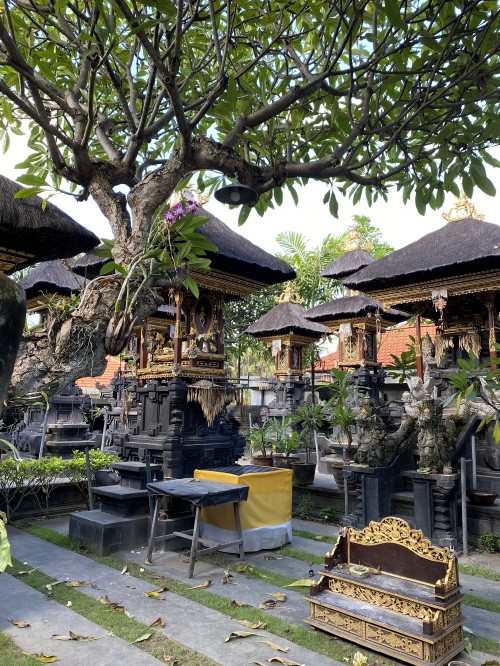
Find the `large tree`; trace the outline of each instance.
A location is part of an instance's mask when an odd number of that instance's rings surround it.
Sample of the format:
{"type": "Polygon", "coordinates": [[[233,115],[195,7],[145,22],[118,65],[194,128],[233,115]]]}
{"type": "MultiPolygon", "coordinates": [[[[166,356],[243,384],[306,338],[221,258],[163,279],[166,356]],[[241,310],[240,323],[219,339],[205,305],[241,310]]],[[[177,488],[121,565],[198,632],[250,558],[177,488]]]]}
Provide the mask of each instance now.
{"type": "MultiPolygon", "coordinates": [[[[237,176],[259,194],[258,212],[281,202],[283,185],[297,198],[296,187],[313,177],[330,185],[324,200],[336,214],[336,190],[349,194],[356,203],[364,193],[369,203],[395,189],[407,200],[415,190],[418,210],[442,205],[445,191],[457,191],[456,177],[461,176],[467,193],[476,185],[490,193],[494,191],[484,172],[483,161],[497,165],[486,151],[500,140],[498,2],[471,0],[345,0],[332,2],[273,0],[4,0],[0,12],[0,86],[2,113],[0,132],[6,150],[10,133],[22,132],[28,118],[30,155],[22,181],[34,190],[70,185],[77,198],[93,197],[110,223],[115,238],[114,255],[117,264],[129,264],[147,245],[155,213],[184,178],[197,173],[206,187],[215,187],[226,177],[237,176]]],[[[19,391],[32,390],[43,376],[34,369],[33,357],[44,367],[43,382],[49,391],[83,373],[101,368],[104,360],[103,336],[120,284],[111,280],[87,289],[75,316],[56,342],[39,351],[40,340],[27,339],[22,352],[31,362],[21,364],[15,380],[19,391]]],[[[136,313],[140,319],[156,306],[152,301],[136,313]]]]}

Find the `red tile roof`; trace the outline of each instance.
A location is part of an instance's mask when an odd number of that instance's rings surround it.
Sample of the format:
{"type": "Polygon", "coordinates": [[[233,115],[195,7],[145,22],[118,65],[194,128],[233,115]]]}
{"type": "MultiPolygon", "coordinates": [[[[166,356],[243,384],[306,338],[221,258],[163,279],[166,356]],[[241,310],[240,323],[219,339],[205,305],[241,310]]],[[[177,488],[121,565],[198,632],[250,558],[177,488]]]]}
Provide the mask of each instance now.
{"type": "MultiPolygon", "coordinates": [[[[407,345],[411,343],[410,336],[416,337],[415,325],[404,324],[387,330],[383,332],[380,346],[377,353],[378,362],[384,367],[392,363],[393,361],[391,354],[399,357],[403,351],[407,351],[407,345]]],[[[316,363],[315,370],[320,372],[329,370],[333,367],[338,367],[338,349],[328,355],[321,357],[320,361],[316,363]]],[[[421,334],[423,338],[428,332],[433,342],[435,337],[435,328],[434,324],[421,323],[421,334]]]]}
{"type": "Polygon", "coordinates": [[[76,385],[83,389],[91,389],[96,388],[98,383],[101,386],[108,386],[113,378],[115,372],[120,369],[120,360],[113,357],[107,357],[107,364],[103,373],[98,376],[81,378],[76,381],[76,385]]]}

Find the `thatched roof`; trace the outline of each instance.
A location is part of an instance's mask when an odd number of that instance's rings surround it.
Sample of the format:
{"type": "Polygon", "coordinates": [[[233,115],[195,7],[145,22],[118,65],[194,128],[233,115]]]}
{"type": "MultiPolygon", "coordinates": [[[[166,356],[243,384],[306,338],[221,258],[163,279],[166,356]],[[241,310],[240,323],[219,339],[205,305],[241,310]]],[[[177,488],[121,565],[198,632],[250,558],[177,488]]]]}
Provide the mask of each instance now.
{"type": "Polygon", "coordinates": [[[41,263],[30,271],[27,275],[20,280],[19,284],[25,291],[28,299],[41,293],[48,294],[66,294],[80,291],[85,281],[83,277],[75,274],[68,265],[67,262],[58,259],[41,263]]]}
{"type": "Polygon", "coordinates": [[[376,260],[363,249],[359,248],[354,250],[346,252],[340,257],[336,259],[326,268],[319,273],[321,277],[336,279],[341,279],[357,271],[374,262],[376,260]]]}
{"type": "Polygon", "coordinates": [[[206,253],[211,260],[211,267],[234,275],[248,278],[269,285],[281,283],[295,278],[295,272],[290,265],[284,261],[273,256],[232,230],[220,220],[201,207],[196,214],[201,215],[207,215],[210,219],[202,226],[198,230],[201,234],[216,245],[218,249],[217,253],[206,253]]]}
{"type": "Polygon", "coordinates": [[[338,298],[312,308],[306,312],[306,317],[315,322],[342,320],[349,318],[369,317],[379,313],[384,320],[396,323],[404,321],[410,318],[410,314],[390,308],[385,309],[381,302],[375,299],[361,295],[338,298]]]}
{"type": "Polygon", "coordinates": [[[280,302],[268,312],[246,329],[245,333],[258,337],[264,337],[272,335],[292,333],[308,337],[312,339],[318,339],[322,336],[329,333],[329,329],[325,326],[306,320],[306,310],[302,305],[292,302],[280,302]]]}
{"type": "Polygon", "coordinates": [[[107,246],[101,244],[89,252],[81,254],[68,260],[68,263],[76,274],[85,276],[89,280],[94,278],[99,275],[101,267],[110,260],[108,257],[97,256],[92,251],[96,249],[103,249],[107,246]]]}
{"type": "Polygon", "coordinates": [[[43,261],[73,256],[80,252],[85,252],[99,244],[99,239],[94,234],[77,223],[71,217],[49,202],[42,208],[43,200],[37,196],[16,200],[13,195],[23,187],[0,174],[0,270],[10,273],[29,265],[43,261]]]}
{"type": "Polygon", "coordinates": [[[368,293],[380,289],[468,273],[500,267],[500,226],[470,218],[450,222],[441,228],[424,236],[419,240],[376,261],[344,280],[345,285],[368,293]]]}

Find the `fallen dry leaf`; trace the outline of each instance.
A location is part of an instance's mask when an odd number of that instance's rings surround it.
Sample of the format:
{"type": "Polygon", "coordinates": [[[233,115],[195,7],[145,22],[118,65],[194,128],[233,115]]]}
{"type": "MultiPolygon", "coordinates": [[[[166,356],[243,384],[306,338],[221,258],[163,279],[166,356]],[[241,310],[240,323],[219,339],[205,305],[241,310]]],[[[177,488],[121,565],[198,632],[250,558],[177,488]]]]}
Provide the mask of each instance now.
{"type": "Polygon", "coordinates": [[[45,587],[49,593],[50,595],[52,592],[53,587],[62,583],[64,581],[55,581],[55,582],[45,585],[45,587]]]}
{"type": "Polygon", "coordinates": [[[252,636],[259,636],[259,634],[256,634],[252,632],[238,631],[234,632],[232,632],[225,640],[224,642],[228,642],[235,639],[240,638],[244,638],[252,636]]]}
{"type": "Polygon", "coordinates": [[[119,603],[110,601],[106,594],[104,597],[98,596],[97,599],[98,601],[114,610],[116,610],[120,612],[126,613],[124,606],[119,603]]]}
{"type": "Polygon", "coordinates": [[[270,663],[274,663],[273,662],[282,664],[284,666],[305,666],[305,665],[283,657],[273,657],[266,660],[270,663]]]}
{"type": "Polygon", "coordinates": [[[278,602],[274,599],[267,599],[265,600],[259,604],[258,608],[263,609],[271,609],[276,607],[277,603],[278,602]]]}
{"type": "Polygon", "coordinates": [[[25,575],[30,574],[35,571],[37,570],[37,568],[33,568],[29,570],[25,570],[19,571],[18,570],[17,575],[25,575]]]}
{"type": "Polygon", "coordinates": [[[277,601],[282,602],[286,601],[286,596],[284,593],[278,592],[280,593],[273,593],[269,595],[273,597],[277,600],[277,601]]]}
{"type": "Polygon", "coordinates": [[[125,615],[131,619],[133,619],[135,616],[128,611],[124,609],[123,611],[125,615]]]}
{"type": "Polygon", "coordinates": [[[275,560],[280,560],[284,558],[274,556],[272,555],[264,555],[264,559],[268,561],[275,560]]]}
{"type": "Polygon", "coordinates": [[[122,568],[121,575],[124,575],[128,570],[128,566],[126,565],[122,568]]]}
{"type": "Polygon", "coordinates": [[[231,602],[231,606],[234,607],[247,607],[251,606],[251,605],[245,602],[236,600],[232,600],[231,602]]]}
{"type": "Polygon", "coordinates": [[[23,651],[23,655],[30,656],[39,661],[42,663],[53,663],[57,661],[57,656],[49,655],[51,656],[45,655],[42,653],[34,654],[36,653],[28,653],[23,651]]]}
{"type": "Polygon", "coordinates": [[[228,571],[226,570],[225,569],[223,578],[221,579],[221,583],[224,584],[232,583],[231,582],[231,578],[233,578],[232,574],[228,571]]]}
{"type": "Polygon", "coordinates": [[[274,650],[286,653],[288,652],[290,648],[274,643],[270,641],[258,641],[267,645],[274,650]]]}
{"type": "Polygon", "coordinates": [[[314,584],[314,580],[306,579],[299,579],[301,580],[297,580],[290,584],[283,586],[286,587],[309,587],[314,584]]]}
{"type": "Polygon", "coordinates": [[[27,628],[31,626],[29,623],[19,619],[14,619],[8,618],[8,621],[15,626],[19,628],[27,628]]]}
{"type": "Polygon", "coordinates": [[[260,662],[254,662],[252,663],[256,665],[254,666],[267,666],[264,663],[260,662]]]}
{"type": "Polygon", "coordinates": [[[88,642],[98,640],[102,637],[92,637],[82,636],[74,632],[70,631],[68,635],[59,635],[55,634],[50,637],[54,640],[70,641],[70,640],[82,642],[88,642]]]}
{"type": "Polygon", "coordinates": [[[254,567],[250,564],[238,564],[236,567],[236,572],[239,573],[244,573],[247,571],[251,572],[254,571],[254,567]]]}
{"type": "Polygon", "coordinates": [[[164,600],[166,598],[161,594],[169,589],[165,588],[159,588],[159,589],[144,593],[146,597],[151,598],[155,598],[160,600],[164,600]]]}
{"type": "Polygon", "coordinates": [[[253,623],[247,620],[238,620],[237,623],[250,629],[259,629],[264,630],[266,627],[266,623],[263,622],[253,623]]]}
{"type": "Polygon", "coordinates": [[[207,579],[207,580],[200,584],[196,586],[194,586],[190,589],[205,589],[209,587],[212,583],[212,579],[207,579]]]}
{"type": "Polygon", "coordinates": [[[152,633],[148,633],[141,635],[141,636],[132,642],[133,643],[140,643],[145,641],[152,637],[152,633]]]}
{"type": "Polygon", "coordinates": [[[65,585],[69,587],[78,587],[85,586],[89,583],[86,581],[69,581],[65,582],[65,585]]]}
{"type": "Polygon", "coordinates": [[[163,628],[165,627],[165,623],[160,616],[149,625],[149,626],[152,627],[160,626],[159,627],[163,628]]]}

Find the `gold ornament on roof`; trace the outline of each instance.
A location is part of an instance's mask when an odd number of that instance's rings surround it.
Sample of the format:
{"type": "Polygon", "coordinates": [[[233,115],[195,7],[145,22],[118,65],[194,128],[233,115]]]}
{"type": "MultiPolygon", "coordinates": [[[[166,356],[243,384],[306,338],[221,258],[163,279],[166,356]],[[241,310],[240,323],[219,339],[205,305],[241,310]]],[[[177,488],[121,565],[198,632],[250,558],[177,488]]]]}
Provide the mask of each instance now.
{"type": "Polygon", "coordinates": [[[453,207],[446,213],[442,213],[442,217],[448,222],[454,222],[466,219],[484,220],[484,214],[477,212],[473,203],[468,198],[464,191],[457,199],[453,207]]]}
{"type": "Polygon", "coordinates": [[[349,227],[348,226],[346,240],[343,242],[341,247],[344,252],[348,252],[353,251],[360,249],[367,251],[373,249],[373,245],[365,241],[362,236],[358,223],[355,223],[349,227]]]}
{"type": "Polygon", "coordinates": [[[304,299],[301,299],[295,289],[292,280],[285,283],[284,290],[281,295],[275,297],[276,303],[287,303],[285,302],[293,303],[302,304],[304,299]]]}

